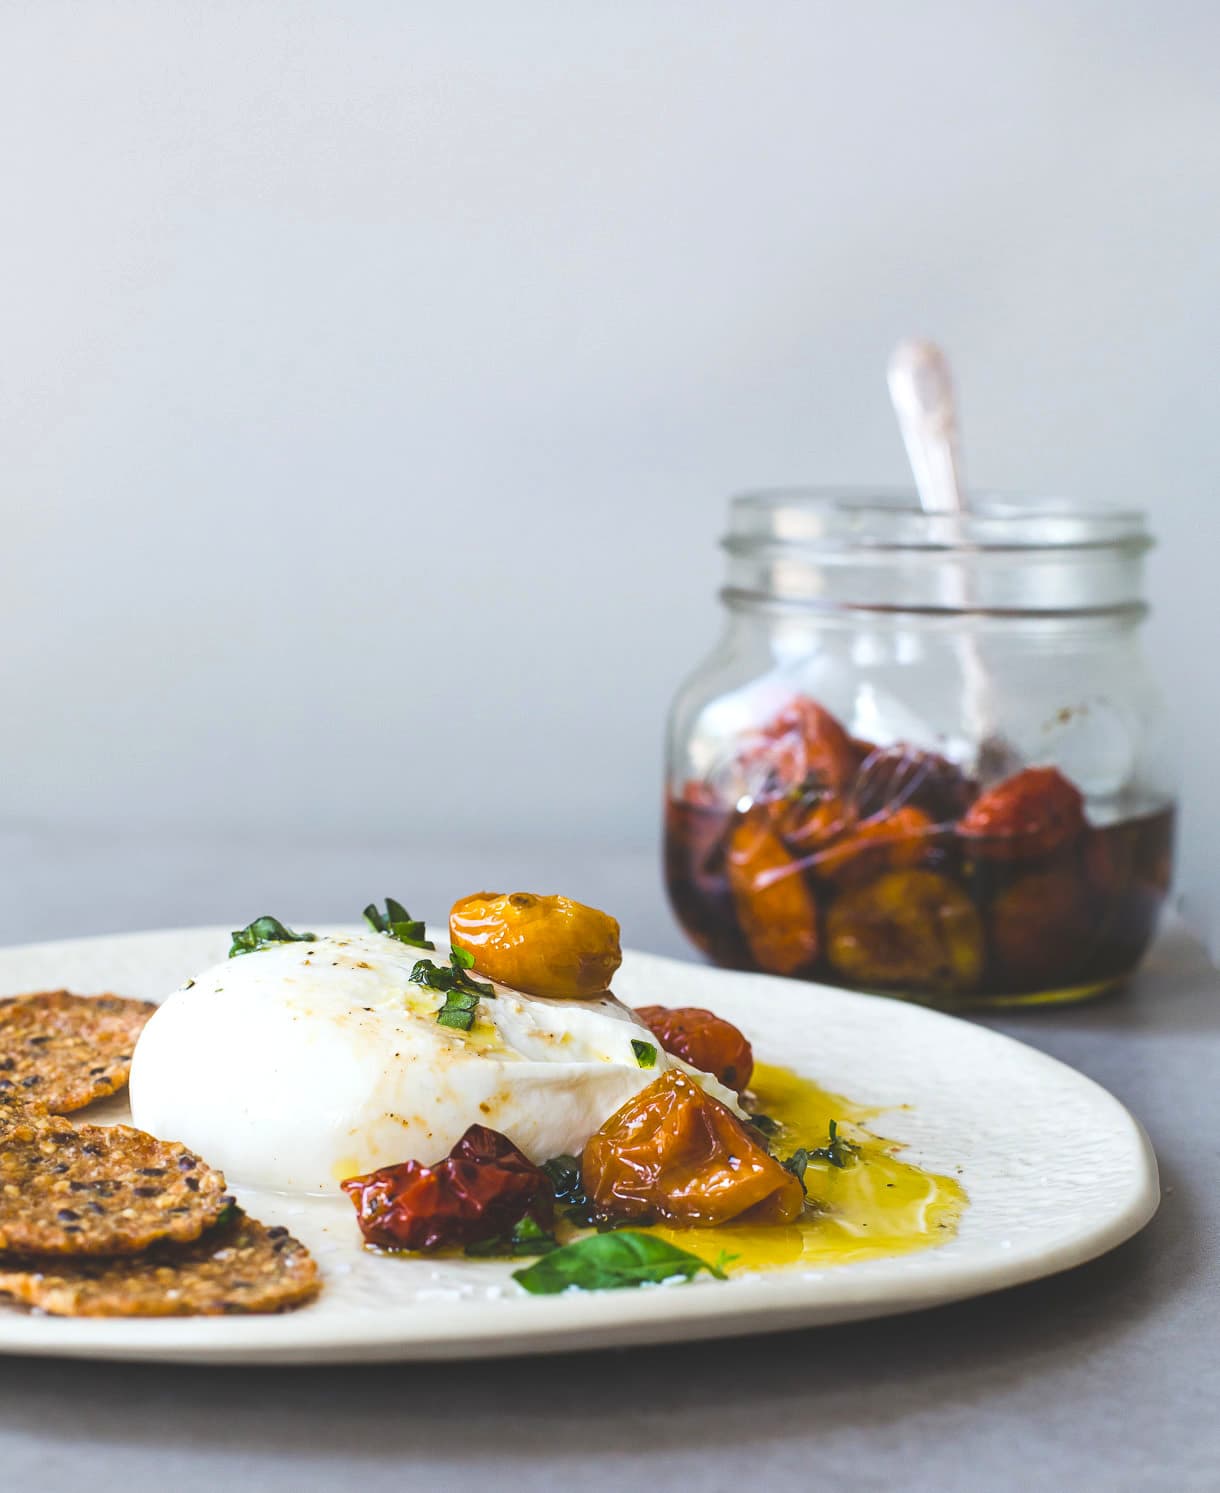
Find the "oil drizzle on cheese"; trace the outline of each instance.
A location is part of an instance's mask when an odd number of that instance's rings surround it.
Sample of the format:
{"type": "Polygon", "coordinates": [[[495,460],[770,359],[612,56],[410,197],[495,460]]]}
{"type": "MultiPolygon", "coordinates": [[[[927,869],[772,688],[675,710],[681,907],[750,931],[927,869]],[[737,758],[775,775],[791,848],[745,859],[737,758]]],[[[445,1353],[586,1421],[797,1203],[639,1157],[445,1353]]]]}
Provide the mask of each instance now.
{"type": "Polygon", "coordinates": [[[882,1110],[863,1107],[781,1067],[757,1065],[752,1085],[758,1108],[782,1127],[769,1143],[776,1154],[785,1157],[800,1146],[810,1149],[827,1144],[830,1119],[837,1121],[840,1134],[858,1148],[844,1169],[821,1160],[811,1160],[804,1177],[811,1207],[801,1221],[792,1225],[725,1225],[710,1229],[679,1229],[657,1226],[648,1230],[712,1262],[724,1253],[737,1258],[721,1262],[729,1274],[788,1266],[815,1268],[900,1254],[933,1247],[953,1237],[968,1197],[959,1182],[898,1159],[899,1145],[865,1128],[882,1110]]]}

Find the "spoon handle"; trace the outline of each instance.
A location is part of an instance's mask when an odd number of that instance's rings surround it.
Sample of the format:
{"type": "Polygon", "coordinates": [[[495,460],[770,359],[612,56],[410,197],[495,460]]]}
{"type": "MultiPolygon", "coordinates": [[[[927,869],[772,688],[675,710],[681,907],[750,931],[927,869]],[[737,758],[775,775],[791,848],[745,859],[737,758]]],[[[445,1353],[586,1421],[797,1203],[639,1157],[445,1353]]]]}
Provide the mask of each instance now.
{"type": "Polygon", "coordinates": [[[888,369],[889,388],[922,507],[928,513],[964,513],[965,507],[960,471],[955,403],[950,369],[945,355],[937,345],[920,339],[901,342],[892,355],[888,369]]]}

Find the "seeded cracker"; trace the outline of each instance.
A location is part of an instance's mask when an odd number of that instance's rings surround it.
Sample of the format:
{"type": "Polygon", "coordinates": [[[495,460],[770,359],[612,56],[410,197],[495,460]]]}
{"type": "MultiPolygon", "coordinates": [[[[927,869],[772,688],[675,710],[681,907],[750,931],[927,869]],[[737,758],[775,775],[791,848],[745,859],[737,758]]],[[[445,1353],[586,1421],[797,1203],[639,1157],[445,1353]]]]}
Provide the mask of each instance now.
{"type": "Polygon", "coordinates": [[[132,1254],[159,1240],[192,1241],[218,1220],[232,1201],[225,1196],[224,1177],[178,1142],[163,1142],[128,1126],[75,1125],[71,1120],[0,1097],[0,1250],[44,1254],[132,1254]]]}
{"type": "Polygon", "coordinates": [[[0,1291],[27,1305],[61,1316],[180,1316],[278,1312],[308,1302],[319,1292],[317,1268],[306,1248],[283,1228],[269,1228],[241,1214],[231,1222],[187,1246],[157,1245],[138,1258],[82,1260],[35,1260],[15,1258],[0,1262],[0,1291]]]}
{"type": "Polygon", "coordinates": [[[59,1112],[73,1111],[126,1087],[135,1042],[156,1005],[111,995],[91,997],[74,995],[62,989],[0,1000],[0,1095],[35,1100],[59,1112]]]}

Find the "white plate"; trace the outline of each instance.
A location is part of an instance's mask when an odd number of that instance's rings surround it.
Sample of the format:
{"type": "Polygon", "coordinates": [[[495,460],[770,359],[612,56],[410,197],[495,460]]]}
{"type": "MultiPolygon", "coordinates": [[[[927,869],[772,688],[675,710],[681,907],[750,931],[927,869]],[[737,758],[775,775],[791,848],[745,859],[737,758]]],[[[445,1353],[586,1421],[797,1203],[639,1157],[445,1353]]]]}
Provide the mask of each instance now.
{"type": "MultiPolygon", "coordinates": [[[[761,1061],[783,1063],[864,1104],[911,1106],[885,1116],[884,1133],[909,1145],[906,1157],[940,1172],[959,1172],[971,1200],[957,1235],[942,1247],[884,1260],[613,1292],[531,1297],[510,1281],[510,1263],[387,1259],[362,1253],[349,1202],[292,1198],[234,1187],[240,1201],[267,1224],[285,1224],[314,1250],[326,1282],[317,1303],[282,1316],[145,1320],[62,1320],[0,1307],[0,1352],[171,1361],[304,1363],[457,1358],[656,1343],[818,1325],[905,1312],[968,1297],[1068,1269],[1114,1248],[1148,1222],[1160,1201],[1155,1158],[1140,1124],[1104,1089],[1059,1062],[986,1029],[921,1008],[788,980],[726,972],[629,952],[614,988],[627,1003],[707,1006],[742,1026],[761,1061]]],[[[225,930],[195,929],[0,949],[0,994],[60,986],[158,999],[228,950],[225,930]]],[[[128,1118],[123,1099],[95,1107],[100,1119],[128,1118]]]]}

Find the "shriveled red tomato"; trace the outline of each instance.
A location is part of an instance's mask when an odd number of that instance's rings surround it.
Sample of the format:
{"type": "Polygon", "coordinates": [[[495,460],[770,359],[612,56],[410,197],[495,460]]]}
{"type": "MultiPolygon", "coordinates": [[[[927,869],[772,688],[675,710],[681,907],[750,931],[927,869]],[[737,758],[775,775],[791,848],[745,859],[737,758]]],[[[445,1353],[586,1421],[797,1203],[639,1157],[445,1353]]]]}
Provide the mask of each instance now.
{"type": "Polygon", "coordinates": [[[582,1158],[582,1179],[589,1199],[600,1213],[613,1220],[660,1220],[686,1226],[712,1226],[729,1222],[791,1223],[804,1208],[804,1188],[752,1136],[727,1107],[708,1095],[687,1075],[672,1069],[618,1110],[587,1143],[582,1158]]]}
{"type": "Polygon", "coordinates": [[[553,1216],[553,1194],[547,1175],[527,1159],[505,1136],[487,1127],[474,1125],[467,1130],[443,1161],[431,1166],[412,1160],[342,1181],[341,1186],[357,1208],[358,1224],[366,1241],[389,1249],[433,1250],[449,1246],[463,1246],[506,1234],[527,1215],[548,1228],[553,1216]]]}
{"type": "Polygon", "coordinates": [[[1028,768],[981,794],[956,827],[971,854],[983,859],[1010,861],[1045,857],[1070,844],[1085,827],[1084,799],[1078,789],[1055,768],[1028,768]]]}
{"type": "Polygon", "coordinates": [[[752,776],[759,779],[761,790],[779,793],[806,782],[812,782],[831,789],[842,788],[854,775],[858,760],[856,748],[841,724],[830,712],[806,697],[798,696],[785,705],[767,724],[747,741],[741,760],[752,776]]]}
{"type": "Polygon", "coordinates": [[[636,1014],[650,1029],[665,1050],[704,1072],[713,1074],[724,1084],[740,1093],[747,1087],[753,1072],[752,1046],[737,1027],[706,1009],[693,1007],[672,1008],[653,1005],[636,1009],[636,1014]]]}

